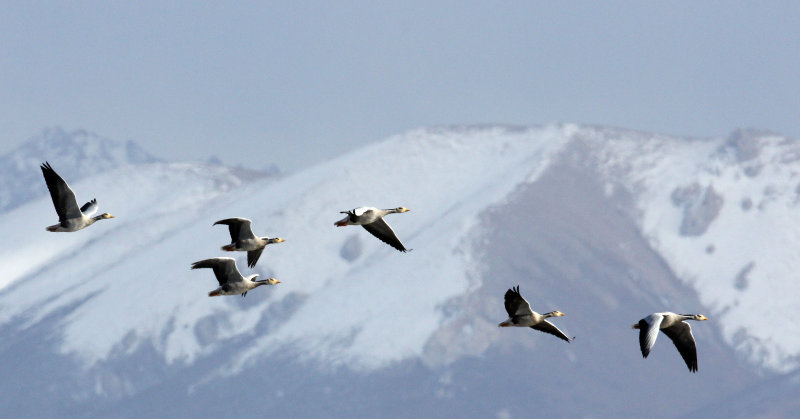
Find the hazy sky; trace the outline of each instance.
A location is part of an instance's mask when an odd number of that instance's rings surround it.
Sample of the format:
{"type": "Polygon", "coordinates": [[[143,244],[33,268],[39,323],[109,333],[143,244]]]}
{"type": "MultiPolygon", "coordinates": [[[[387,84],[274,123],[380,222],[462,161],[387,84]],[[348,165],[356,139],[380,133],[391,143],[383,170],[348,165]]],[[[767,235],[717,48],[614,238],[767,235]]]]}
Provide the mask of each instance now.
{"type": "Polygon", "coordinates": [[[800,138],[800,2],[689,1],[681,2],[609,1],[563,2],[543,1],[457,1],[216,2],[112,1],[3,1],[0,21],[0,154],[48,127],[83,128],[109,138],[136,141],[152,153],[171,160],[203,160],[215,154],[228,163],[258,168],[273,162],[289,171],[408,129],[427,125],[485,123],[541,124],[551,122],[595,123],[692,136],[722,136],[739,127],[765,128],[800,138]]]}

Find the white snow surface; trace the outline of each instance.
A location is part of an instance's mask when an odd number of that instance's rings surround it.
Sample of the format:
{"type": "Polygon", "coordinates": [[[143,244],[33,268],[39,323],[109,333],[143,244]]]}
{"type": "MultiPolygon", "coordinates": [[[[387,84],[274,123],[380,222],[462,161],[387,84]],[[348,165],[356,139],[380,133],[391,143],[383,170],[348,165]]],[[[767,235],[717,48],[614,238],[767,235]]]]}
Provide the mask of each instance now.
{"type": "MultiPolygon", "coordinates": [[[[758,155],[744,158],[724,139],[692,140],[564,124],[537,128],[480,127],[421,129],[391,138],[279,180],[267,179],[245,184],[225,170],[189,164],[150,164],[121,168],[71,185],[82,202],[96,196],[101,209],[117,216],[77,233],[49,233],[43,229],[57,220],[48,196],[6,213],[0,220],[3,264],[0,268],[0,325],[10,323],[29,328],[63,308],[77,307],[58,320],[62,335],[59,351],[77,356],[88,367],[111,357],[132,353],[144,345],[152,345],[168,363],[188,363],[224,350],[227,338],[247,337],[249,343],[226,357],[218,372],[230,375],[273,353],[284,352],[324,365],[369,370],[421,355],[426,342],[448,319],[441,308],[450,300],[480,287],[480,267],[471,247],[480,235],[479,214],[493,206],[503,205],[510,193],[525,182],[535,182],[573,140],[588,143],[596,165],[607,181],[606,191],[621,186],[633,191],[642,233],[679,276],[697,290],[713,321],[720,322],[726,339],[757,363],[779,371],[795,368],[800,350],[800,312],[793,273],[797,270],[800,235],[795,225],[800,151],[796,143],[777,136],[757,137],[758,155]],[[215,256],[235,256],[244,275],[255,273],[277,277],[283,283],[254,290],[245,297],[206,297],[218,285],[209,270],[189,271],[191,262],[215,256]],[[357,226],[335,227],[340,211],[361,206],[408,207],[412,211],[385,217],[411,253],[399,253],[357,226]],[[711,186],[724,202],[702,235],[681,235],[680,231],[685,209],[673,201],[673,190],[697,184],[697,191],[711,186]],[[268,246],[254,270],[247,269],[244,253],[229,254],[218,249],[229,241],[227,229],[211,223],[229,217],[250,217],[256,235],[285,238],[286,242],[268,246]],[[303,297],[290,315],[264,332],[258,326],[271,307],[292,295],[303,297]],[[356,240],[361,244],[360,255],[349,261],[340,254],[343,246],[356,240]]],[[[698,307],[658,307],[654,311],[696,312],[698,307]]]]}

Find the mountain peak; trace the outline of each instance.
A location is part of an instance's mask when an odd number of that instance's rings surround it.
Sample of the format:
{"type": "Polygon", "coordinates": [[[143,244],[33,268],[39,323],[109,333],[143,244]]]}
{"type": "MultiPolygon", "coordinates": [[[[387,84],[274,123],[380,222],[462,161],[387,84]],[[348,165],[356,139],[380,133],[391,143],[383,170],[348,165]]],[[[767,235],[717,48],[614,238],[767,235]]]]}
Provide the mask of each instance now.
{"type": "Polygon", "coordinates": [[[150,163],[160,161],[132,141],[122,142],[102,137],[92,132],[82,129],[67,131],[60,127],[51,127],[45,129],[39,134],[33,137],[9,154],[29,154],[35,152],[40,158],[65,161],[72,163],[82,164],[86,163],[101,164],[103,169],[111,167],[116,164],[133,164],[150,163]]]}
{"type": "Polygon", "coordinates": [[[69,182],[74,182],[80,179],[118,166],[150,163],[160,161],[132,141],[121,142],[102,137],[90,131],[79,129],[68,131],[60,127],[47,128],[12,151],[0,157],[0,182],[4,187],[0,194],[0,212],[16,207],[29,200],[46,192],[45,188],[37,187],[41,176],[36,169],[43,161],[50,161],[58,172],[69,182]]]}

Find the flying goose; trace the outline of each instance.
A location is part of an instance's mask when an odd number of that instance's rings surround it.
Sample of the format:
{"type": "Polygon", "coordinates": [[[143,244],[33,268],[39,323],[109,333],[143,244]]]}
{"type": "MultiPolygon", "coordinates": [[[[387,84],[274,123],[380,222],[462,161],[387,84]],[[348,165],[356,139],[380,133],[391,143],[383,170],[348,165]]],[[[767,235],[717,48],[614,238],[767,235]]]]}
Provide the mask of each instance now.
{"type": "Polygon", "coordinates": [[[672,340],[685,362],[691,372],[696,372],[698,368],[696,345],[692,334],[690,325],[683,320],[692,320],[703,321],[709,319],[701,314],[678,314],[670,312],[662,312],[648,315],[632,326],[633,329],[639,329],[639,341],[642,354],[645,359],[648,356],[656,341],[659,330],[663,332],[672,340]]]}
{"type": "Polygon", "coordinates": [[[339,211],[343,214],[348,214],[345,218],[335,223],[336,226],[341,227],[349,225],[360,225],[370,233],[385,243],[402,252],[408,251],[401,242],[392,229],[382,218],[388,214],[407,212],[411,210],[401,206],[393,209],[380,209],[373,207],[359,207],[349,211],[339,211]]]}
{"type": "Polygon", "coordinates": [[[72,232],[80,230],[91,225],[97,221],[103,219],[114,218],[114,216],[108,213],[104,213],[93,217],[99,208],[96,199],[93,199],[79,208],[74,193],[68,185],[52,168],[47,161],[40,166],[54,205],[59,218],[59,224],[46,227],[46,230],[52,232],[72,232]]]}
{"type": "Polygon", "coordinates": [[[533,329],[553,335],[568,342],[572,340],[554,325],[546,320],[547,318],[563,316],[564,312],[556,311],[540,314],[532,310],[528,302],[523,298],[519,292],[519,286],[508,290],[505,294],[505,307],[509,317],[506,321],[501,322],[497,327],[529,327],[533,329]]]}
{"type": "Polygon", "coordinates": [[[209,297],[224,295],[230,295],[241,294],[243,298],[248,291],[262,285],[273,285],[281,282],[272,277],[265,280],[254,280],[260,275],[256,274],[247,277],[243,277],[236,265],[235,259],[228,257],[219,257],[199,261],[192,264],[191,269],[212,268],[220,287],[208,293],[209,297]]]}
{"type": "Polygon", "coordinates": [[[228,225],[231,238],[231,243],[221,247],[222,250],[229,251],[247,251],[248,267],[253,268],[256,264],[260,256],[264,249],[268,244],[284,242],[285,240],[281,238],[256,237],[252,231],[251,226],[251,220],[243,218],[230,218],[217,221],[212,225],[222,224],[228,225]]]}

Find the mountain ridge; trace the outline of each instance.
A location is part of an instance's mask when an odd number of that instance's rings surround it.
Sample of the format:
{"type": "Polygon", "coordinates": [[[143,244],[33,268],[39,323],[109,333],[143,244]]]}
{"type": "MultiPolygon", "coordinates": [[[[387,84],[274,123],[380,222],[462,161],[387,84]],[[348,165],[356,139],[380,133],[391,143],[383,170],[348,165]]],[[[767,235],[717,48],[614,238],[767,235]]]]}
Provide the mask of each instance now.
{"type": "Polygon", "coordinates": [[[46,161],[57,162],[55,169],[66,179],[73,182],[118,166],[151,163],[162,161],[150,154],[132,141],[123,142],[112,140],[82,129],[67,131],[59,127],[47,128],[11,151],[0,157],[0,184],[6,185],[0,193],[0,212],[15,208],[33,198],[43,194],[37,180],[41,180],[41,174],[34,169],[46,161]]]}
{"type": "MultiPolygon", "coordinates": [[[[614,407],[587,394],[589,388],[624,372],[631,382],[602,393],[619,403],[631,392],[654,390],[651,375],[685,385],[686,407],[658,404],[670,417],[702,408],[707,401],[693,392],[737,376],[707,394],[721,399],[768,375],[794,370],[791,339],[780,341],[781,349],[752,345],[775,330],[743,330],[724,324],[740,315],[728,296],[729,286],[740,305],[764,298],[757,286],[765,262],[757,260],[734,287],[740,269],[725,268],[732,285],[710,279],[674,255],[707,257],[708,243],[715,244],[711,265],[727,264],[734,255],[725,227],[759,211],[766,216],[791,213],[794,182],[793,140],[756,134],[753,140],[724,138],[688,140],[639,132],[564,124],[541,127],[474,127],[418,129],[279,179],[244,181],[222,167],[169,163],[116,169],[102,179],[78,180],[81,190],[92,190],[119,217],[108,226],[98,225],[49,245],[51,232],[32,235],[13,226],[53,216],[46,196],[8,212],[0,224],[19,248],[15,259],[39,265],[36,281],[9,268],[0,274],[11,281],[0,293],[0,335],[36,334],[54,319],[60,327],[46,333],[49,350],[81,366],[63,370],[65,379],[80,382],[80,399],[143,414],[143,401],[160,399],[150,391],[159,387],[177,400],[195,403],[195,414],[210,406],[200,400],[224,382],[270,383],[250,370],[273,370],[284,387],[264,396],[282,413],[298,412],[280,402],[303,399],[290,376],[307,373],[341,384],[344,376],[377,377],[388,386],[397,378],[416,406],[475,397],[488,389],[482,379],[501,379],[491,371],[466,372],[473,363],[508,372],[505,359],[521,364],[519,374],[582,389],[576,406],[559,410],[573,395],[532,383],[541,395],[484,413],[522,415],[521,407],[545,403],[542,414],[646,414],[646,402],[614,407]],[[255,232],[284,237],[288,242],[267,249],[254,272],[277,277],[284,283],[241,299],[207,299],[214,278],[187,270],[190,262],[214,256],[228,239],[226,230],[210,227],[214,220],[232,216],[252,217],[255,232]],[[675,311],[707,308],[717,317],[696,327],[701,371],[689,375],[669,341],[660,341],[650,358],[642,360],[629,325],[647,313],[684,304],[675,311]],[[501,294],[518,283],[536,311],[564,310],[558,326],[578,339],[570,345],[531,331],[498,329],[495,324],[505,318],[501,294]],[[335,229],[338,211],[364,204],[385,207],[408,206],[413,212],[386,218],[413,253],[400,254],[357,227],[335,229]],[[734,205],[740,187],[759,192],[781,180],[772,193],[752,197],[751,210],[734,205]],[[107,258],[101,265],[74,262],[75,248],[107,258]],[[716,211],[700,211],[710,191],[724,200],[716,211]],[[124,188],[134,184],[143,191],[141,201],[125,197],[124,188]],[[545,366],[523,360],[544,351],[551,362],[545,366]],[[410,389],[416,379],[427,384],[430,395],[410,389]],[[680,232],[686,217],[692,220],[693,235],[680,232]],[[285,368],[270,360],[292,360],[285,368]],[[412,364],[407,377],[396,371],[412,364]],[[135,368],[140,358],[147,361],[145,369],[135,368]],[[746,168],[761,165],[755,176],[746,168]]],[[[354,393],[332,388],[326,391],[339,397],[365,397],[367,386],[354,393]]],[[[371,408],[390,402],[381,394],[371,408]]],[[[376,410],[341,410],[365,415],[376,410]]],[[[782,243],[792,243],[792,236],[778,236],[782,243]]],[[[777,252],[791,265],[791,254],[777,252]]]]}

